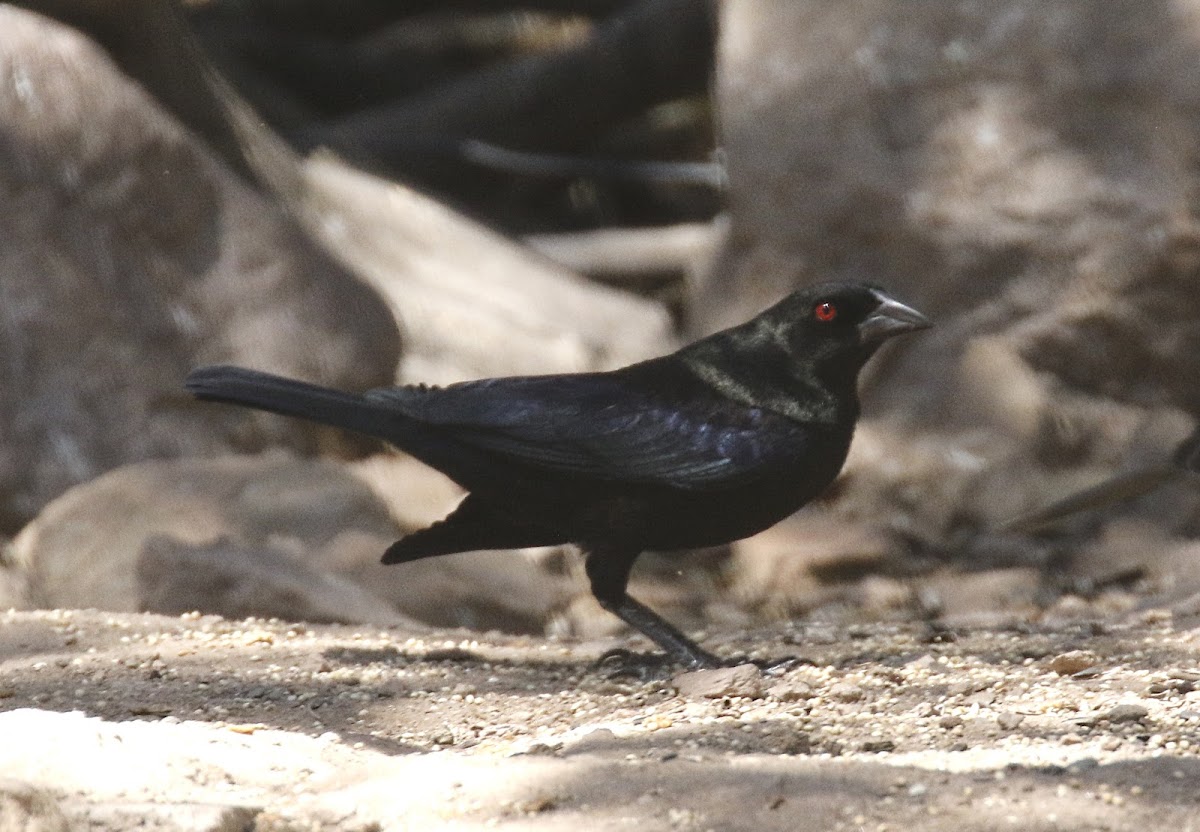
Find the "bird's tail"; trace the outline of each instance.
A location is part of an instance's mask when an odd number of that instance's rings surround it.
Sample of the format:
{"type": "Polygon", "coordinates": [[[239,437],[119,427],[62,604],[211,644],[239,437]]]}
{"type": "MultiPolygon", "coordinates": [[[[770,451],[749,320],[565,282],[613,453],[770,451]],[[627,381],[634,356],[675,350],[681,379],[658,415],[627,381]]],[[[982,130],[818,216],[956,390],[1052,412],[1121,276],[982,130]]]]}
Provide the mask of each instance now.
{"type": "Polygon", "coordinates": [[[232,366],[209,366],[194,370],[185,379],[184,388],[201,400],[230,403],[341,428],[378,438],[389,438],[388,427],[395,428],[396,415],[361,395],[344,392],[258,371],[232,366]]]}

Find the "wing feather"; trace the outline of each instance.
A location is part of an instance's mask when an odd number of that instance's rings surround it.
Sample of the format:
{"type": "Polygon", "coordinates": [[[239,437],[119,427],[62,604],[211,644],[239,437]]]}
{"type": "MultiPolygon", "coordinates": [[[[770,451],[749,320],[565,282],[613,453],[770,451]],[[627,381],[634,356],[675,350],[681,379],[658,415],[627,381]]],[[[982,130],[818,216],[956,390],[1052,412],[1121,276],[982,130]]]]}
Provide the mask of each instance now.
{"type": "Polygon", "coordinates": [[[767,457],[780,452],[795,454],[796,448],[767,447],[758,429],[765,414],[752,408],[730,407],[732,403],[713,394],[706,399],[686,397],[686,407],[679,407],[680,396],[628,382],[612,372],[591,374],[493,379],[435,388],[402,387],[373,391],[366,396],[436,429],[455,441],[529,467],[591,478],[665,484],[685,488],[706,488],[732,484],[752,468],[760,470],[767,457]]]}

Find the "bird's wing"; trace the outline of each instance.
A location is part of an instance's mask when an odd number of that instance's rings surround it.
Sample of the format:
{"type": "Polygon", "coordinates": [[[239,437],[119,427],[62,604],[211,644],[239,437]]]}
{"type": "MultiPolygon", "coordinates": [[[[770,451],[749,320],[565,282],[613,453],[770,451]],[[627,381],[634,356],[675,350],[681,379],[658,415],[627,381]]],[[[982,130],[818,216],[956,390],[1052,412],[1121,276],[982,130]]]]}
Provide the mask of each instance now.
{"type": "Polygon", "coordinates": [[[540,469],[599,479],[663,484],[686,488],[711,488],[732,485],[796,448],[790,437],[773,434],[770,442],[763,440],[760,424],[764,414],[724,400],[676,400],[660,391],[626,383],[617,375],[588,374],[496,379],[459,384],[444,388],[392,388],[369,392],[367,397],[437,429],[459,443],[500,455],[507,460],[540,469]]]}

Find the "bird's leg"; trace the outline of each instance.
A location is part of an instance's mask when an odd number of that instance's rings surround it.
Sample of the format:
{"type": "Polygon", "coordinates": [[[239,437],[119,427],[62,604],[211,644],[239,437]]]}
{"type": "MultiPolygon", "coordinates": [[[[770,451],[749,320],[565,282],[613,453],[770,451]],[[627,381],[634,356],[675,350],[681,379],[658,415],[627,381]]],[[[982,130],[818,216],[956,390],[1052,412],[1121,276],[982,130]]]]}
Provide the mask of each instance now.
{"type": "Polygon", "coordinates": [[[723,667],[727,662],[707,651],[649,608],[625,593],[622,598],[611,603],[599,598],[601,605],[659,645],[671,658],[691,669],[705,669],[723,667]]]}
{"type": "Polygon", "coordinates": [[[652,610],[628,595],[627,584],[633,564],[640,552],[636,550],[609,548],[588,548],[586,552],[586,570],[594,596],[604,609],[614,614],[657,644],[673,659],[692,669],[724,667],[727,663],[705,650],[652,610]]]}

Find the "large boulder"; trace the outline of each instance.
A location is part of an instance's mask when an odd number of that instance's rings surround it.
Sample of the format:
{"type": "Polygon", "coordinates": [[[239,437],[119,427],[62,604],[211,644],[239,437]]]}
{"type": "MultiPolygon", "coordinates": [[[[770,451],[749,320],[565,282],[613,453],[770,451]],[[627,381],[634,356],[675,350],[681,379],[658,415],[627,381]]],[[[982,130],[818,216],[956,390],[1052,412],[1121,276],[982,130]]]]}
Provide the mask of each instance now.
{"type": "MultiPolygon", "coordinates": [[[[897,346],[873,366],[866,385],[867,416],[831,512],[893,539],[893,551],[1003,559],[1068,555],[1104,521],[1095,515],[1062,527],[1059,538],[1010,540],[991,532],[1006,520],[1122,469],[1166,460],[1200,414],[1200,263],[1194,193],[1200,180],[1200,2],[1039,3],[1034,0],[824,3],[813,0],[731,0],[722,4],[718,94],[729,169],[732,229],[723,260],[693,310],[699,326],[709,330],[744,317],[795,285],[830,279],[869,280],[886,286],[931,315],[936,329],[897,346]]],[[[1145,559],[1169,536],[1194,532],[1200,499],[1188,485],[1123,509],[1146,518],[1145,559]]]]}
{"type": "Polygon", "coordinates": [[[229,360],[355,389],[391,382],[398,360],[398,329],[385,305],[305,237],[293,221],[242,182],[135,84],[119,73],[102,50],[68,28],[8,5],[0,8],[0,112],[0,356],[0,534],[15,531],[62,491],[127,462],[276,444],[314,448],[324,435],[263,417],[252,423],[219,408],[193,405],[180,392],[181,378],[196,364],[229,360]]]}
{"type": "Polygon", "coordinates": [[[179,574],[227,571],[220,563],[263,557],[274,563],[283,551],[299,563],[312,560],[347,528],[387,539],[399,533],[387,512],[370,490],[334,462],[297,460],[281,452],[260,457],[238,456],[154,461],[125,466],[72,489],[46,507],[12,542],[12,559],[28,581],[30,598],[39,607],[97,608],[118,611],[180,611],[179,607],[215,612],[227,608],[213,598],[214,582],[195,580],[190,601],[179,600],[184,591],[167,585],[164,564],[175,562],[179,574]]]}
{"type": "Polygon", "coordinates": [[[0,610],[13,609],[22,609],[27,608],[28,604],[26,583],[22,574],[0,562],[0,610]]]}
{"type": "Polygon", "coordinates": [[[139,609],[168,614],[183,614],[197,609],[236,620],[250,616],[322,623],[411,624],[381,597],[310,565],[271,543],[246,544],[223,538],[207,544],[194,544],[167,537],[153,536],[144,541],[135,565],[139,609]]]}
{"type": "Polygon", "coordinates": [[[250,616],[378,624],[417,619],[431,624],[541,633],[553,612],[565,606],[578,585],[550,575],[521,553],[473,553],[386,567],[378,561],[388,545],[415,526],[409,519],[453,506],[453,492],[421,480],[434,474],[402,463],[403,477],[390,479],[395,488],[412,493],[434,493],[428,504],[396,519],[371,488],[381,477],[357,476],[344,462],[300,460],[278,451],[267,455],[153,461],[122,467],[73,489],[51,503],[13,541],[12,558],[35,606],[177,613],[194,609],[234,617],[250,616]]]}

